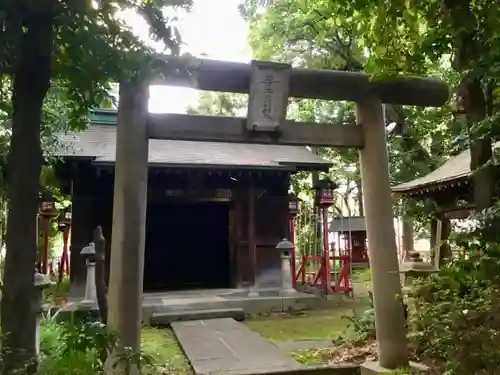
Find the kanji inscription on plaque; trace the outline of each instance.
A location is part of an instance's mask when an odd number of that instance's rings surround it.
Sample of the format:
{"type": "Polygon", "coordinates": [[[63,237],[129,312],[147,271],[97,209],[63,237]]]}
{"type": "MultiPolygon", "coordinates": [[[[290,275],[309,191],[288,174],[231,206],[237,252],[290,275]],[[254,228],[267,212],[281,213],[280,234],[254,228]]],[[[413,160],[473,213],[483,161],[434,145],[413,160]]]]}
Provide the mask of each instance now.
{"type": "Polygon", "coordinates": [[[251,75],[247,121],[247,129],[251,131],[274,131],[278,130],[280,125],[286,118],[286,113],[288,102],[289,85],[291,68],[288,64],[268,63],[253,61],[251,67],[251,75]]]}

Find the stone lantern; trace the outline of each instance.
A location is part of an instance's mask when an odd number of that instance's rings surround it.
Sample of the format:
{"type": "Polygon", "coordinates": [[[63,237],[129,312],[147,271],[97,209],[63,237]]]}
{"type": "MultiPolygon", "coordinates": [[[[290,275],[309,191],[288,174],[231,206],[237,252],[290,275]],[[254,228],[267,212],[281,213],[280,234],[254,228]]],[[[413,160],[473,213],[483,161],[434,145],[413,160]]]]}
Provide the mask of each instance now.
{"type": "Polygon", "coordinates": [[[285,238],[276,245],[276,249],[280,250],[281,260],[281,288],[282,292],[294,292],[295,290],[293,287],[293,277],[291,265],[291,256],[294,249],[294,244],[285,238]]]}
{"type": "Polygon", "coordinates": [[[35,290],[32,303],[33,303],[32,307],[36,314],[36,319],[35,342],[36,354],[39,355],[40,353],[40,326],[42,313],[44,312],[43,299],[43,290],[54,284],[47,275],[35,272],[34,279],[34,286],[35,290]]]}
{"type": "MultiPolygon", "coordinates": [[[[412,292],[411,287],[412,287],[412,283],[415,279],[428,277],[438,270],[430,263],[424,262],[422,258],[420,257],[420,253],[413,251],[408,254],[407,260],[400,264],[400,274],[402,275],[403,283],[403,289],[402,287],[403,294],[406,294],[408,298],[407,301],[411,304],[413,304],[412,292]]],[[[409,318],[408,317],[408,305],[403,302],[404,307],[405,311],[405,319],[409,318]]]]}
{"type": "Polygon", "coordinates": [[[81,304],[94,304],[97,300],[97,296],[95,278],[96,254],[95,245],[92,241],[90,244],[82,249],[80,253],[86,260],[87,273],[86,278],[85,297],[81,304]]]}
{"type": "Polygon", "coordinates": [[[412,281],[417,278],[423,277],[427,277],[437,271],[433,265],[429,263],[423,261],[418,252],[415,251],[410,253],[406,261],[400,264],[400,272],[403,276],[404,284],[406,287],[410,286],[412,281]]]}

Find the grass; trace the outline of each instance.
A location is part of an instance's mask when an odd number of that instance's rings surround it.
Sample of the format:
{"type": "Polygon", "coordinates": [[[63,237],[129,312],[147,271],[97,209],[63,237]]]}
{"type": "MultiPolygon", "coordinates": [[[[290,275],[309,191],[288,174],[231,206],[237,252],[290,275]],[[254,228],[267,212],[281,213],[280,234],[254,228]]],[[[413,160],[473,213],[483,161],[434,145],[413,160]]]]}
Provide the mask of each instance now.
{"type": "Polygon", "coordinates": [[[370,271],[367,269],[358,269],[353,271],[352,280],[354,295],[354,299],[342,298],[336,305],[327,310],[319,310],[305,311],[293,314],[271,314],[264,318],[249,319],[244,323],[248,328],[257,332],[268,339],[274,341],[328,340],[336,338],[345,331],[348,321],[342,316],[352,315],[353,308],[361,307],[367,301],[370,279],[370,271]]]}
{"type": "Polygon", "coordinates": [[[194,373],[186,357],[180,347],[173,332],[168,329],[161,329],[148,327],[143,329],[142,334],[142,349],[145,355],[151,356],[155,362],[162,370],[162,375],[190,375],[194,373]]]}
{"type": "Polygon", "coordinates": [[[371,278],[371,274],[369,269],[354,269],[352,275],[351,280],[353,288],[355,300],[360,300],[364,299],[368,297],[368,291],[370,287],[371,278]]]}
{"type": "Polygon", "coordinates": [[[339,308],[328,310],[307,311],[293,314],[273,314],[266,318],[251,319],[246,321],[245,324],[248,328],[258,333],[272,341],[289,341],[312,340],[327,340],[335,337],[344,330],[347,322],[342,316],[350,313],[352,309],[339,307],[339,308]]]}

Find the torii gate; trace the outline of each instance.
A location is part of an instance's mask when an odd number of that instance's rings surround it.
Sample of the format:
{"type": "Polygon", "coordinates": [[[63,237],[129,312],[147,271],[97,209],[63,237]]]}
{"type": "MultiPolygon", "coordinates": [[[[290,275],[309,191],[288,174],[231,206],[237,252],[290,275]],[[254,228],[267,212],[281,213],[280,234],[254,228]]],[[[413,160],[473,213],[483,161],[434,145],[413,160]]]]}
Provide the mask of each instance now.
{"type": "MultiPolygon", "coordinates": [[[[359,149],[360,164],[371,269],[380,366],[391,369],[408,365],[407,341],[403,309],[400,299],[401,289],[394,229],[384,118],[383,103],[424,106],[442,106],[449,97],[448,86],[432,79],[398,78],[382,81],[371,81],[367,74],[332,70],[292,69],[290,65],[255,61],[250,64],[205,60],[200,60],[194,70],[198,89],[203,90],[239,93],[249,93],[248,119],[240,118],[148,113],[149,82],[145,82],[136,77],[120,84],[118,115],[109,295],[109,327],[118,331],[121,346],[139,350],[142,305],[148,166],[148,140],[155,139],[231,142],[340,147],[353,147],[359,149]],[[285,120],[288,101],[288,97],[356,101],[358,125],[344,125],[293,122],[285,120]]],[[[174,74],[162,80],[164,84],[189,85],[186,79],[174,74]]]]}

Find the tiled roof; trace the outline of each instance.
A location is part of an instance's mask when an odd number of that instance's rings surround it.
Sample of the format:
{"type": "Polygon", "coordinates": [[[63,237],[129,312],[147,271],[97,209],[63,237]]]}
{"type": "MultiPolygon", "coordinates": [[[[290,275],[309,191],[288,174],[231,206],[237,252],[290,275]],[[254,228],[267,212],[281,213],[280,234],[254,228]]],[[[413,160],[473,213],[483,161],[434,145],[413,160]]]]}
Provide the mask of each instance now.
{"type": "MultiPolygon", "coordinates": [[[[436,187],[438,185],[449,184],[462,179],[467,178],[471,175],[470,162],[470,150],[468,149],[449,159],[441,166],[425,176],[392,187],[392,191],[396,193],[406,193],[410,191],[436,187]]],[[[500,147],[500,142],[494,144],[495,149],[500,147]]]]}
{"type": "MultiPolygon", "coordinates": [[[[270,145],[185,141],[163,140],[149,140],[149,160],[150,164],[166,166],[202,166],[252,168],[264,168],[281,169],[293,167],[301,168],[324,169],[329,167],[331,163],[322,159],[305,148],[297,146],[270,145]]],[[[88,129],[81,132],[71,133],[61,136],[61,140],[65,146],[58,152],[59,156],[68,156],[93,158],[96,163],[114,163],[116,148],[116,127],[110,123],[109,125],[91,125],[88,129]]]]}
{"type": "Polygon", "coordinates": [[[366,231],[365,218],[357,216],[355,217],[349,217],[335,218],[330,221],[329,232],[333,233],[338,232],[349,232],[362,231],[366,231]]]}

